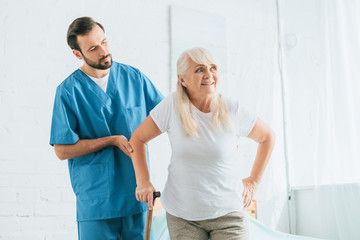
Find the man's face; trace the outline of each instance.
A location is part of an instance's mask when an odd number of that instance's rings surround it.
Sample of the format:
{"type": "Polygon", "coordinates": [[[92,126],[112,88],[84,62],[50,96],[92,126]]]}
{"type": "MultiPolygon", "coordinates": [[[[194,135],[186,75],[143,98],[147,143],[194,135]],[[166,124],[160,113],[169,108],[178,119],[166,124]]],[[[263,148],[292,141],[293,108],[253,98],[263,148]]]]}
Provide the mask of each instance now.
{"type": "Polygon", "coordinates": [[[105,70],[111,67],[112,63],[112,58],[104,31],[96,24],[91,31],[87,35],[77,36],[77,40],[81,51],[73,50],[77,51],[76,56],[81,59],[83,58],[86,64],[95,69],[105,70]]]}

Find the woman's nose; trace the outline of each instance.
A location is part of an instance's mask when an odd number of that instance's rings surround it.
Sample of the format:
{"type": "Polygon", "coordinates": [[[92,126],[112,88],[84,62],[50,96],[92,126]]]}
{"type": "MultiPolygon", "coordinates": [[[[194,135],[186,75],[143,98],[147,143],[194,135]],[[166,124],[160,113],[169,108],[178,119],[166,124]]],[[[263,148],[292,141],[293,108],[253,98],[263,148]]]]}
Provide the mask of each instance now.
{"type": "Polygon", "coordinates": [[[204,78],[210,78],[211,74],[210,70],[208,67],[204,72],[204,78]]]}

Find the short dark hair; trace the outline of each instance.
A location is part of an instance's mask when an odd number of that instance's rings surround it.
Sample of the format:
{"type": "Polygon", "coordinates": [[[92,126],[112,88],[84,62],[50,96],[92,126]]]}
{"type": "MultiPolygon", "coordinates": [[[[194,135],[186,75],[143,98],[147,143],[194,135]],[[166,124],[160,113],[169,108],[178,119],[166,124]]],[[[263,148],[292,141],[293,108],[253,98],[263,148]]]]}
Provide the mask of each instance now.
{"type": "Polygon", "coordinates": [[[91,31],[95,25],[98,25],[105,33],[104,27],[99,23],[95,21],[90,17],[82,17],[74,20],[70,25],[68,29],[67,36],[67,42],[69,46],[71,49],[75,49],[81,51],[81,50],[77,41],[77,36],[80,35],[85,35],[91,31]]]}

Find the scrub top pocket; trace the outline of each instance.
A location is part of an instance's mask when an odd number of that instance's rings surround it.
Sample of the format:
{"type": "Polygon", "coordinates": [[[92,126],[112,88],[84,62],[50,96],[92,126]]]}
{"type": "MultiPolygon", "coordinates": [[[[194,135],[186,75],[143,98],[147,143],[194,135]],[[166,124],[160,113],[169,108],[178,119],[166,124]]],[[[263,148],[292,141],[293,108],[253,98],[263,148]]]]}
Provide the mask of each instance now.
{"type": "Polygon", "coordinates": [[[137,127],[145,120],[146,116],[145,106],[143,107],[135,107],[127,108],[126,111],[126,123],[128,126],[130,136],[137,127]]]}
{"type": "Polygon", "coordinates": [[[79,200],[87,200],[107,198],[110,196],[109,183],[109,175],[108,164],[104,163],[105,164],[95,164],[83,166],[79,166],[75,168],[73,181],[74,183],[74,191],[77,196],[79,200]]]}

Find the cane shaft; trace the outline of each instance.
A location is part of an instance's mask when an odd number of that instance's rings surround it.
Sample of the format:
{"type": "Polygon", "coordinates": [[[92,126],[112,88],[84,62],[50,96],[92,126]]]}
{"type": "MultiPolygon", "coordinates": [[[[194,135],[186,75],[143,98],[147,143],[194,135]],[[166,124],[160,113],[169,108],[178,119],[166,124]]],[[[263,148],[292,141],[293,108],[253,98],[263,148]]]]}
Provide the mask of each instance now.
{"type": "Polygon", "coordinates": [[[149,240],[150,238],[150,233],[152,220],[152,216],[153,210],[148,210],[147,217],[147,221],[145,236],[145,240],[149,240]]]}
{"type": "MultiPolygon", "coordinates": [[[[145,236],[145,240],[149,240],[150,238],[151,225],[152,221],[153,210],[148,210],[147,217],[146,225],[145,236]]],[[[160,192],[154,192],[153,195],[153,204],[155,201],[155,199],[161,195],[160,192]]]]}

